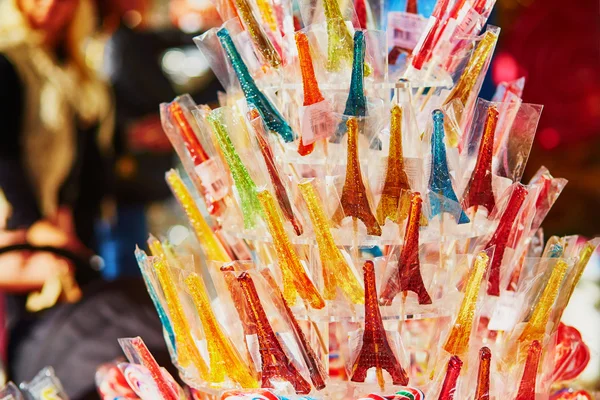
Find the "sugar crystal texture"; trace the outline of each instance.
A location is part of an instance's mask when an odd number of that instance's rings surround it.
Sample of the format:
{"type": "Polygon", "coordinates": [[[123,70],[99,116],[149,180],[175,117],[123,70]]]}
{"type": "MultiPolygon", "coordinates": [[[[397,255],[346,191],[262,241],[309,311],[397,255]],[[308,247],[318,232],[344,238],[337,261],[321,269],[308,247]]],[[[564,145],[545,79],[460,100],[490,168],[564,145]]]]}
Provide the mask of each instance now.
{"type": "Polygon", "coordinates": [[[258,197],[262,206],[269,231],[273,239],[273,244],[275,248],[279,267],[283,277],[283,291],[287,302],[291,305],[295,305],[297,294],[315,309],[322,309],[326,304],[310,278],[307,274],[284,228],[278,208],[271,194],[267,190],[263,190],[258,193],[258,197]]]}
{"type": "Polygon", "coordinates": [[[487,60],[493,52],[498,36],[495,32],[487,31],[480,42],[475,49],[461,76],[446,99],[445,104],[449,103],[455,99],[460,99],[463,105],[467,106],[469,98],[487,60]]]}
{"type": "Polygon", "coordinates": [[[244,388],[258,388],[258,383],[250,370],[228,337],[224,333],[213,312],[209,298],[202,280],[197,274],[193,273],[184,279],[200,319],[206,340],[210,363],[210,367],[209,372],[210,382],[217,383],[223,382],[227,376],[244,388]]]}
{"type": "Polygon", "coordinates": [[[261,372],[262,383],[261,387],[266,388],[275,388],[272,380],[285,380],[291,383],[297,394],[307,394],[311,391],[311,386],[302,376],[286,354],[275,334],[259,298],[256,288],[252,279],[245,271],[238,278],[250,311],[250,316],[256,326],[260,352],[262,373],[261,372]]]}
{"type": "Polygon", "coordinates": [[[388,279],[384,287],[380,300],[382,305],[390,305],[395,297],[400,292],[412,291],[417,294],[418,298],[419,304],[431,304],[432,302],[423,282],[420,269],[419,252],[419,229],[421,217],[422,201],[420,193],[415,192],[411,194],[409,215],[404,238],[404,242],[397,267],[388,279]]]}
{"type": "Polygon", "coordinates": [[[292,224],[296,235],[300,236],[303,232],[303,227],[293,210],[286,187],[283,182],[282,176],[275,160],[272,149],[269,143],[261,121],[258,117],[258,112],[254,109],[250,111],[251,124],[254,128],[255,135],[272,184],[279,205],[285,218],[292,224]]]}
{"type": "Polygon", "coordinates": [[[489,257],[485,252],[481,252],[476,257],[467,282],[463,299],[457,316],[453,326],[444,346],[444,348],[448,353],[461,356],[467,353],[469,348],[469,341],[475,316],[475,311],[480,288],[489,261],[489,257]]]}
{"type": "MultiPolygon", "coordinates": [[[[232,65],[248,103],[252,107],[256,108],[259,112],[265,123],[270,130],[280,135],[285,142],[292,142],[294,139],[294,132],[285,119],[269,100],[258,88],[248,69],[235,46],[227,28],[221,28],[217,33],[218,37],[227,57],[232,65]]],[[[235,0],[242,2],[248,2],[245,0],[235,0]]]]}
{"type": "Polygon", "coordinates": [[[514,186],[507,205],[501,217],[498,225],[493,235],[485,246],[486,249],[495,246],[494,254],[490,263],[490,268],[488,288],[487,293],[493,296],[499,296],[500,292],[500,271],[508,240],[515,220],[528,193],[527,189],[522,184],[518,184],[514,186]]]}
{"type": "Polygon", "coordinates": [[[298,343],[302,351],[303,358],[308,368],[312,384],[318,391],[325,387],[326,372],[321,362],[317,357],[288,304],[268,269],[263,269],[261,272],[265,279],[269,284],[276,296],[277,296],[281,299],[284,309],[286,315],[298,340],[298,343]]]}
{"type": "Polygon", "coordinates": [[[364,304],[364,291],[361,285],[341,251],[336,245],[330,230],[329,222],[325,213],[321,206],[321,202],[311,182],[306,181],[300,183],[298,186],[306,204],[313,227],[315,233],[323,275],[324,287],[324,298],[327,300],[335,300],[337,293],[337,288],[341,289],[342,293],[352,302],[356,304],[364,304]]]}
{"type": "Polygon", "coordinates": [[[541,357],[542,347],[539,341],[535,340],[529,346],[523,374],[515,400],[535,400],[535,394],[537,378],[537,373],[541,357]]]}
{"type": "Polygon", "coordinates": [[[481,347],[479,354],[479,366],[478,370],[477,383],[474,400],[490,400],[490,374],[491,352],[488,347],[481,347]]]}
{"type": "Polygon", "coordinates": [[[499,114],[495,105],[488,108],[484,129],[479,148],[476,164],[467,186],[463,195],[463,207],[467,210],[471,207],[476,207],[481,206],[487,208],[488,214],[492,212],[495,206],[494,195],[492,185],[492,159],[494,143],[494,138],[499,114]]]}
{"type": "Polygon", "coordinates": [[[154,265],[166,300],[170,316],[173,326],[177,343],[177,353],[178,361],[181,367],[185,368],[192,364],[196,369],[201,379],[207,380],[209,371],[196,345],[187,319],[177,293],[175,283],[168,266],[164,260],[157,260],[154,265]]]}
{"type": "Polygon", "coordinates": [[[209,114],[207,119],[216,137],[222,152],[229,166],[240,200],[240,204],[244,221],[244,226],[248,229],[252,229],[261,215],[261,208],[256,195],[256,185],[239,156],[232,142],[224,121],[225,117],[223,109],[216,109],[209,114]]]}
{"type": "Polygon", "coordinates": [[[446,373],[438,400],[453,400],[455,397],[457,387],[458,379],[459,378],[463,363],[459,357],[455,355],[452,355],[448,363],[446,373]]]}
{"type": "Polygon", "coordinates": [[[345,217],[350,217],[359,219],[366,225],[368,235],[380,236],[382,232],[380,226],[372,212],[367,195],[366,188],[363,181],[358,153],[358,119],[350,117],[346,123],[348,134],[348,150],[345,182],[342,190],[341,203],[332,218],[334,223],[339,225],[345,217]]]}
{"type": "Polygon", "coordinates": [[[387,371],[391,376],[394,385],[404,385],[408,384],[409,378],[390,346],[383,324],[378,303],[376,287],[374,265],[372,261],[366,261],[363,268],[364,272],[365,294],[365,326],[362,341],[362,345],[351,370],[351,381],[356,382],[364,382],[369,369],[375,366],[379,385],[384,391],[384,383],[382,369],[387,371]]]}
{"type": "Polygon", "coordinates": [[[568,266],[567,262],[563,259],[559,259],[553,269],[547,284],[537,302],[529,320],[526,325],[519,338],[519,342],[523,344],[535,341],[543,342],[547,326],[553,306],[561,288],[561,285],[567,270],[568,266]]]}
{"type": "Polygon", "coordinates": [[[433,110],[433,136],[431,141],[432,145],[432,162],[429,183],[429,190],[432,192],[429,197],[431,208],[431,218],[444,212],[451,212],[459,224],[468,223],[469,219],[461,208],[452,185],[446,153],[446,148],[444,142],[444,116],[441,110],[433,110]]]}
{"type": "Polygon", "coordinates": [[[394,105],[391,110],[390,133],[390,141],[384,185],[382,190],[382,194],[376,212],[378,221],[380,225],[384,225],[387,218],[396,223],[402,222],[408,215],[410,204],[410,186],[405,169],[402,144],[402,109],[399,105],[394,105]]]}
{"type": "Polygon", "coordinates": [[[233,0],[235,4],[238,14],[245,28],[253,42],[257,50],[263,61],[267,62],[272,68],[278,68],[281,64],[281,59],[279,54],[276,50],[259,23],[253,13],[252,8],[248,0],[233,0]]]}
{"type": "Polygon", "coordinates": [[[206,257],[211,260],[226,262],[231,261],[229,256],[210,228],[197,206],[195,201],[180,177],[176,171],[172,170],[167,173],[166,178],[168,184],[177,200],[183,209],[205,254],[206,257]]]}
{"type": "Polygon", "coordinates": [[[346,65],[350,65],[352,58],[352,37],[343,17],[337,0],[324,0],[323,5],[325,14],[328,40],[327,61],[327,69],[330,71],[339,71],[346,65]]]}

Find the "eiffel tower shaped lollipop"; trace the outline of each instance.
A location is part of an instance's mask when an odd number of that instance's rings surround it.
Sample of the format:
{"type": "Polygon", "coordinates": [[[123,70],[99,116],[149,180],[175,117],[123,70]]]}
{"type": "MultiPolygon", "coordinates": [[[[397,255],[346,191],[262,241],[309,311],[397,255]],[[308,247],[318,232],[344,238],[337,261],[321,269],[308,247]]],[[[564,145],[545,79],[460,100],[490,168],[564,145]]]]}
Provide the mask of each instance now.
{"type": "Polygon", "coordinates": [[[259,112],[265,124],[270,130],[279,134],[285,142],[292,142],[295,136],[292,129],[285,119],[264,94],[258,88],[242,58],[234,44],[229,32],[226,28],[222,28],[216,33],[222,47],[234,70],[246,99],[250,106],[256,108],[259,112]]]}
{"type": "Polygon", "coordinates": [[[262,370],[262,388],[274,388],[271,379],[279,380],[282,379],[290,382],[298,394],[308,394],[311,389],[310,384],[301,375],[284,351],[269,322],[265,311],[261,303],[252,278],[245,271],[237,278],[241,286],[250,311],[250,317],[253,321],[256,327],[257,331],[262,370]]]}
{"type": "Polygon", "coordinates": [[[389,344],[383,324],[378,304],[375,277],[374,266],[373,262],[368,260],[364,263],[365,300],[365,326],[361,349],[352,367],[351,374],[351,381],[356,382],[364,382],[367,372],[371,368],[375,366],[379,385],[384,391],[384,383],[382,369],[384,369],[391,375],[394,385],[406,385],[409,380],[408,376],[393,352],[389,344]]]}
{"type": "Polygon", "coordinates": [[[430,194],[429,199],[431,206],[431,218],[444,212],[451,212],[459,225],[470,221],[462,209],[459,203],[455,192],[452,186],[446,153],[446,148],[444,142],[444,116],[441,110],[433,110],[433,136],[431,141],[432,145],[432,162],[429,183],[430,194]]]}
{"type": "Polygon", "coordinates": [[[489,216],[495,206],[494,194],[492,187],[492,158],[494,143],[495,132],[499,114],[495,105],[488,108],[484,130],[481,141],[475,167],[463,196],[462,205],[466,211],[471,207],[477,207],[482,206],[486,208],[489,216]]]}
{"type": "Polygon", "coordinates": [[[370,235],[380,236],[382,232],[380,226],[372,212],[368,199],[365,186],[363,182],[358,154],[358,122],[356,118],[350,117],[346,123],[348,134],[348,146],[347,165],[345,182],[343,187],[340,206],[333,215],[333,222],[339,226],[344,217],[350,217],[361,220],[367,228],[367,233],[370,235]]]}
{"type": "Polygon", "coordinates": [[[390,305],[397,294],[401,291],[412,291],[418,294],[419,304],[431,304],[432,301],[424,285],[420,271],[419,252],[419,225],[421,217],[422,201],[420,193],[416,192],[411,194],[409,218],[407,224],[404,242],[398,266],[389,278],[385,285],[380,301],[382,305],[390,305]]]}
{"type": "Polygon", "coordinates": [[[390,137],[390,141],[386,175],[381,197],[376,211],[379,224],[384,225],[387,217],[394,222],[399,223],[405,219],[408,214],[410,199],[408,191],[410,188],[408,177],[405,171],[402,144],[402,108],[398,105],[394,105],[391,110],[390,137]]]}

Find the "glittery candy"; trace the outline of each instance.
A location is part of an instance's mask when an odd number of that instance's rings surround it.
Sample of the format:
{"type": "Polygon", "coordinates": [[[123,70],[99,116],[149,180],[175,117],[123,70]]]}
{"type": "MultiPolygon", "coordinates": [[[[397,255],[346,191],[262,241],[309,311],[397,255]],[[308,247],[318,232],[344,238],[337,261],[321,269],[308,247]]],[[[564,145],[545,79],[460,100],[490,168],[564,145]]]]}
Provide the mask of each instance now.
{"type": "Polygon", "coordinates": [[[541,356],[542,348],[541,343],[535,339],[529,346],[527,357],[523,374],[515,400],[535,400],[536,381],[537,373],[541,356]]]}
{"type": "Polygon", "coordinates": [[[306,204],[316,237],[322,269],[324,284],[324,298],[327,300],[335,300],[337,293],[337,287],[352,302],[356,304],[364,304],[364,291],[360,283],[356,277],[347,261],[340,250],[336,245],[330,230],[328,219],[322,207],[315,189],[310,181],[305,181],[298,185],[299,189],[306,204]]]}
{"type": "Polygon", "coordinates": [[[352,37],[345,22],[339,7],[337,0],[324,0],[323,3],[327,29],[328,40],[327,63],[327,69],[330,71],[339,71],[346,65],[350,65],[352,58],[352,37]]]}
{"type": "Polygon", "coordinates": [[[459,224],[467,223],[470,221],[458,203],[458,200],[452,185],[447,161],[446,150],[444,142],[444,116],[441,110],[433,110],[432,161],[429,183],[429,189],[432,193],[429,197],[431,208],[431,218],[444,212],[451,212],[459,224]]]}
{"type": "Polygon", "coordinates": [[[157,259],[154,264],[155,269],[164,294],[175,333],[177,345],[177,355],[180,366],[185,368],[192,364],[194,365],[201,379],[208,380],[208,369],[196,345],[187,319],[177,293],[174,281],[168,266],[164,260],[157,259]]]}
{"type": "Polygon", "coordinates": [[[346,124],[348,132],[348,146],[347,165],[345,182],[342,190],[341,203],[333,216],[333,222],[339,226],[344,217],[350,217],[359,219],[364,223],[367,228],[367,233],[370,235],[380,236],[382,232],[380,226],[372,212],[363,181],[358,153],[358,121],[352,117],[347,120],[346,124]]]}
{"type": "Polygon", "coordinates": [[[459,311],[453,326],[444,346],[444,348],[448,353],[461,356],[468,352],[469,346],[469,341],[475,316],[475,309],[482,280],[489,261],[489,257],[485,252],[481,252],[476,256],[473,267],[470,272],[468,280],[466,285],[465,292],[459,311]]]}
{"type": "MultiPolygon", "coordinates": [[[[360,31],[356,31],[354,37],[354,48],[351,80],[349,92],[344,111],[344,115],[356,117],[362,117],[366,116],[367,110],[366,99],[364,91],[364,70],[365,48],[365,43],[364,32],[360,31]]],[[[341,123],[332,141],[338,143],[344,135],[343,123],[341,123]]]]}
{"type": "Polygon", "coordinates": [[[513,224],[528,193],[524,186],[517,184],[514,188],[511,195],[505,210],[502,215],[495,232],[484,248],[486,249],[495,246],[494,254],[490,263],[490,268],[489,281],[487,293],[493,296],[499,296],[500,292],[500,269],[509,237],[513,224]]]}
{"type": "Polygon", "coordinates": [[[278,68],[281,64],[281,58],[266,34],[254,16],[250,3],[246,0],[233,0],[239,16],[253,43],[255,48],[262,59],[262,61],[268,63],[273,68],[278,68]]]}
{"type": "Polygon", "coordinates": [[[256,334],[256,328],[249,315],[249,310],[244,298],[244,296],[234,271],[235,271],[234,265],[230,264],[221,267],[220,269],[223,275],[234,306],[240,320],[245,336],[256,334]]]}
{"type": "Polygon", "coordinates": [[[176,171],[172,170],[166,174],[166,180],[174,195],[183,209],[206,256],[210,260],[221,261],[226,262],[231,261],[230,258],[220,242],[217,239],[202,215],[190,193],[176,171]]]}
{"type": "Polygon", "coordinates": [[[499,114],[495,105],[488,108],[484,131],[481,140],[475,168],[463,195],[463,201],[462,205],[466,210],[474,206],[476,207],[481,206],[486,208],[489,215],[495,207],[495,203],[492,185],[492,157],[494,142],[494,137],[499,114]]]}
{"type": "Polygon", "coordinates": [[[268,26],[271,31],[276,32],[278,31],[277,19],[275,13],[272,3],[268,0],[256,0],[256,4],[264,21],[268,26]]]}
{"type": "Polygon", "coordinates": [[[136,260],[140,269],[146,287],[160,320],[169,338],[172,348],[176,350],[176,345],[175,334],[171,323],[154,287],[146,269],[145,266],[148,261],[146,253],[138,248],[136,248],[135,253],[136,260]]]}
{"type": "Polygon", "coordinates": [[[409,380],[408,376],[393,352],[388,341],[382,320],[378,304],[375,278],[374,265],[372,261],[366,261],[364,265],[365,299],[365,327],[362,340],[362,345],[351,370],[351,381],[356,382],[364,382],[367,372],[370,368],[375,367],[379,385],[384,391],[384,383],[382,369],[386,370],[391,375],[394,385],[407,385],[409,380]]]}
{"type": "Polygon", "coordinates": [[[263,190],[258,193],[258,197],[262,206],[269,231],[272,237],[276,252],[279,266],[283,277],[284,293],[286,300],[290,305],[294,305],[298,294],[315,309],[320,309],[325,306],[325,302],[306,272],[297,254],[293,248],[288,236],[284,228],[279,211],[271,194],[267,190],[263,190]]]}
{"type": "Polygon", "coordinates": [[[194,165],[199,165],[209,159],[208,155],[201,144],[193,129],[189,123],[180,104],[176,101],[174,101],[168,105],[169,112],[177,126],[180,133],[183,139],[185,146],[189,153],[194,165]]]}
{"type": "Polygon", "coordinates": [[[421,218],[422,200],[419,192],[415,192],[411,194],[409,215],[404,238],[404,242],[397,268],[393,272],[386,283],[380,299],[381,305],[390,305],[395,297],[400,291],[404,292],[411,291],[417,294],[418,298],[419,304],[431,304],[432,301],[424,285],[420,271],[419,250],[419,226],[421,218]]]}
{"type": "MultiPolygon", "coordinates": [[[[280,113],[263,93],[258,88],[234,44],[228,31],[226,28],[221,28],[217,33],[220,42],[237,76],[247,101],[249,105],[257,109],[266,125],[270,130],[280,135],[285,142],[292,142],[294,139],[294,134],[291,127],[280,113]]],[[[247,0],[235,0],[245,2],[247,0]]]]}
{"type": "Polygon", "coordinates": [[[244,221],[244,225],[246,229],[252,229],[261,215],[261,209],[256,194],[256,185],[239,156],[232,142],[224,122],[225,115],[222,109],[215,109],[208,115],[207,119],[216,137],[223,154],[229,166],[240,200],[240,204],[244,221]]]}
{"type": "Polygon", "coordinates": [[[588,241],[579,252],[577,263],[565,278],[565,283],[560,291],[557,303],[559,312],[556,318],[556,322],[560,321],[565,308],[569,301],[587,265],[597,246],[588,241]]]}
{"type": "Polygon", "coordinates": [[[561,288],[561,284],[567,271],[568,265],[564,259],[559,259],[553,269],[547,284],[544,289],[535,307],[531,316],[519,338],[519,343],[529,343],[533,341],[543,341],[547,326],[553,306],[561,288]]]}
{"type": "Polygon", "coordinates": [[[207,348],[210,361],[210,382],[217,383],[223,382],[226,376],[230,377],[233,381],[245,388],[254,388],[258,387],[258,383],[252,373],[220,326],[214,314],[202,280],[197,274],[193,273],[184,279],[200,319],[207,344],[207,348]]]}
{"type": "Polygon", "coordinates": [[[162,399],[167,400],[177,400],[179,397],[171,385],[167,380],[160,367],[152,355],[143,341],[140,337],[119,339],[119,342],[130,362],[137,361],[147,369],[151,376],[162,399]]]}
{"type": "Polygon", "coordinates": [[[453,355],[448,362],[446,374],[443,382],[440,394],[437,400],[453,400],[455,397],[457,383],[461,370],[463,363],[459,357],[455,355],[453,355]]]}
{"type": "Polygon", "coordinates": [[[303,106],[306,106],[314,104],[324,100],[324,98],[320,90],[314,69],[308,38],[305,33],[299,31],[295,33],[295,39],[297,47],[303,86],[304,96],[303,106]]]}
{"type": "Polygon", "coordinates": [[[384,225],[387,218],[396,223],[402,222],[408,215],[410,204],[410,196],[408,192],[410,188],[408,177],[405,171],[402,144],[402,134],[401,130],[402,120],[402,110],[399,105],[394,105],[391,110],[390,137],[390,141],[385,180],[380,200],[376,212],[378,221],[380,225],[384,225]]]}
{"type": "Polygon", "coordinates": [[[356,31],[354,35],[354,48],[351,81],[349,93],[346,103],[344,114],[357,117],[366,115],[366,99],[364,91],[364,64],[366,47],[364,33],[363,31],[356,31]]]}
{"type": "MultiPolygon", "coordinates": [[[[303,85],[304,97],[303,105],[307,106],[315,104],[324,100],[324,98],[319,88],[315,74],[307,35],[300,31],[295,32],[295,38],[298,54],[303,85]]],[[[309,154],[314,150],[315,144],[313,143],[307,145],[303,144],[302,138],[301,136],[298,150],[300,155],[304,156],[309,154]]]]}
{"type": "Polygon", "coordinates": [[[481,347],[479,354],[479,365],[478,372],[477,383],[474,400],[490,400],[490,374],[491,352],[488,347],[481,347]]]}
{"type": "Polygon", "coordinates": [[[257,329],[262,371],[261,373],[262,383],[261,387],[266,388],[274,388],[272,380],[285,380],[291,383],[297,393],[302,394],[308,394],[311,389],[310,385],[301,375],[284,351],[269,322],[265,311],[261,303],[252,278],[244,271],[238,278],[241,287],[250,310],[250,317],[253,321],[257,329]]]}
{"type": "Polygon", "coordinates": [[[325,381],[326,373],[323,366],[317,357],[312,348],[288,304],[268,269],[263,269],[261,273],[273,291],[281,300],[287,317],[298,340],[298,344],[302,351],[302,356],[307,366],[313,387],[314,386],[318,391],[326,387],[325,381]]]}
{"type": "Polygon", "coordinates": [[[475,49],[461,76],[446,99],[444,104],[448,104],[455,99],[459,99],[465,107],[466,106],[475,85],[487,60],[494,49],[498,36],[497,34],[490,31],[487,31],[480,42],[475,49]]]}
{"type": "Polygon", "coordinates": [[[294,213],[289,197],[273,155],[273,152],[264,132],[262,121],[258,117],[258,113],[254,108],[249,114],[256,138],[270,178],[279,205],[285,218],[291,223],[297,236],[301,236],[303,232],[303,228],[300,222],[294,213]]]}

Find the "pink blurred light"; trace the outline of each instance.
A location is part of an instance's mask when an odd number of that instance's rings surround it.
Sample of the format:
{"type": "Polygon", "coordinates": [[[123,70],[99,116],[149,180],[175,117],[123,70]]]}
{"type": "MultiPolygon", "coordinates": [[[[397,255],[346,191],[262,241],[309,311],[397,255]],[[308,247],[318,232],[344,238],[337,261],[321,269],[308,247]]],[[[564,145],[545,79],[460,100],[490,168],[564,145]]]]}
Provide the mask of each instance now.
{"type": "Polygon", "coordinates": [[[501,82],[507,82],[515,80],[519,77],[519,67],[515,59],[511,54],[505,52],[501,52],[496,55],[493,65],[492,78],[495,84],[499,84],[501,82]]]}

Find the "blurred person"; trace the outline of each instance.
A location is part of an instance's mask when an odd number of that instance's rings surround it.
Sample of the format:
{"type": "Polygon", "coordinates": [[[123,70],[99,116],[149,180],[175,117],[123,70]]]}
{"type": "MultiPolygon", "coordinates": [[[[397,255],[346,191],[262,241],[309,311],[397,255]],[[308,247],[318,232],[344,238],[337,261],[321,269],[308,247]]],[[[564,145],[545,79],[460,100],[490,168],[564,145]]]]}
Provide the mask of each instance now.
{"type": "Polygon", "coordinates": [[[192,40],[193,34],[182,32],[178,27],[178,20],[195,21],[195,29],[208,28],[219,22],[218,15],[207,0],[205,8],[191,8],[187,0],[173,0],[161,5],[169,7],[169,20],[158,21],[157,15],[163,15],[150,0],[106,0],[98,3],[102,17],[102,34],[105,38],[103,68],[115,92],[116,118],[114,145],[115,153],[115,182],[116,218],[102,224],[98,231],[102,240],[101,253],[107,262],[102,274],[107,279],[140,274],[131,250],[145,242],[148,236],[148,230],[146,213],[150,205],[159,204],[172,197],[164,179],[164,173],[173,166],[174,158],[171,145],[163,131],[160,120],[158,104],[170,101],[183,91],[190,91],[197,102],[201,103],[216,102],[216,92],[220,86],[211,71],[190,79],[196,86],[183,88],[173,83],[162,67],[163,54],[174,48],[191,47],[196,51],[192,40]]]}
{"type": "Polygon", "coordinates": [[[10,378],[17,382],[31,379],[43,366],[52,365],[72,399],[94,398],[94,372],[97,366],[122,354],[116,341],[118,337],[142,335],[157,357],[168,359],[160,325],[141,280],[104,283],[97,272],[86,264],[96,247],[94,224],[100,215],[101,206],[110,186],[109,174],[113,125],[113,108],[110,91],[89,67],[82,50],[97,21],[92,5],[88,0],[0,0],[0,186],[6,200],[0,212],[0,290],[6,294],[5,325],[9,332],[8,359],[10,378]],[[45,283],[58,276],[74,276],[84,293],[81,301],[71,304],[60,304],[33,314],[25,309],[26,295],[45,287],[45,283]]]}

